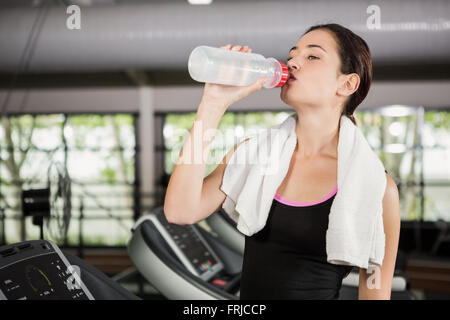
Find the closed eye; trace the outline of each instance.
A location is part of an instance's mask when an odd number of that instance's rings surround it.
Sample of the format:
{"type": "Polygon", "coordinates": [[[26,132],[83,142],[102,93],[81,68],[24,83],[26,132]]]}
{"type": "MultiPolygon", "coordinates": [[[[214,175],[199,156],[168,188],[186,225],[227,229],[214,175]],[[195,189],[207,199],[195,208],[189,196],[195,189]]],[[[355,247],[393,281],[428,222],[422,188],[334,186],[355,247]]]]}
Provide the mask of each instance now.
{"type": "MultiPolygon", "coordinates": [[[[312,60],[319,59],[318,57],[311,55],[309,55],[308,58],[308,60],[312,60]],[[314,59],[309,59],[312,57],[314,59]]],[[[288,61],[292,59],[290,56],[286,61],[288,61]]]]}

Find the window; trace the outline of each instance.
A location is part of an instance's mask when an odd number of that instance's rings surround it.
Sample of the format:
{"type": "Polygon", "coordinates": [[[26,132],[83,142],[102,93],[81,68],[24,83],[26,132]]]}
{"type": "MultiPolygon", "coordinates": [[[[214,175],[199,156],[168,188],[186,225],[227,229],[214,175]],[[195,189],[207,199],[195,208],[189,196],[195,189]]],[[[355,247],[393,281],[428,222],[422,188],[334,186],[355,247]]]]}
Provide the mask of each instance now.
{"type": "Polygon", "coordinates": [[[435,221],[441,219],[448,222],[450,221],[450,127],[450,112],[445,110],[441,111],[426,111],[423,130],[424,164],[424,190],[425,202],[424,215],[423,219],[427,221],[435,221]]]}
{"type": "MultiPolygon", "coordinates": [[[[355,111],[355,117],[359,127],[363,133],[372,149],[377,153],[391,177],[397,182],[399,189],[402,220],[407,221],[427,220],[432,221],[439,219],[450,221],[450,168],[450,112],[446,110],[429,110],[425,112],[420,108],[401,106],[389,106],[368,110],[355,111]]],[[[241,141],[257,133],[258,129],[268,128],[281,122],[295,111],[289,110],[278,112],[228,112],[223,116],[211,146],[205,176],[212,172],[228,150],[241,141]]],[[[181,150],[195,119],[195,113],[172,113],[166,115],[163,127],[164,169],[165,173],[170,175],[181,150]]]]}
{"type": "MultiPolygon", "coordinates": [[[[51,114],[49,115],[26,115],[2,117],[0,128],[0,184],[0,206],[5,210],[5,232],[7,244],[21,241],[21,234],[26,240],[39,239],[39,228],[32,224],[31,218],[22,219],[22,213],[20,205],[21,190],[26,189],[44,188],[48,186],[49,168],[52,163],[59,163],[67,168],[71,181],[71,218],[66,245],[80,245],[101,245],[125,246],[129,238],[129,231],[133,223],[136,209],[134,201],[136,189],[135,182],[135,161],[136,155],[135,116],[128,114],[100,115],[75,115],[51,114]]],[[[52,223],[45,229],[45,239],[54,240],[56,224],[52,223]]],[[[56,213],[62,209],[55,205],[56,213]]]]}
{"type": "MultiPolygon", "coordinates": [[[[217,166],[226,154],[233,146],[249,137],[254,136],[259,130],[271,127],[285,120],[293,112],[286,112],[256,112],[238,113],[228,112],[222,117],[210,148],[210,153],[207,162],[206,171],[206,175],[212,172],[217,166]]],[[[168,114],[166,117],[163,132],[165,151],[164,171],[170,175],[179,156],[185,140],[189,134],[195,119],[195,113],[189,113],[185,114],[168,114]]]]}
{"type": "Polygon", "coordinates": [[[355,117],[369,143],[379,156],[390,175],[398,183],[401,208],[402,221],[436,221],[440,219],[450,222],[450,200],[448,196],[450,189],[450,112],[446,110],[429,110],[425,111],[421,108],[401,106],[390,106],[371,111],[356,112],[355,117]]]}

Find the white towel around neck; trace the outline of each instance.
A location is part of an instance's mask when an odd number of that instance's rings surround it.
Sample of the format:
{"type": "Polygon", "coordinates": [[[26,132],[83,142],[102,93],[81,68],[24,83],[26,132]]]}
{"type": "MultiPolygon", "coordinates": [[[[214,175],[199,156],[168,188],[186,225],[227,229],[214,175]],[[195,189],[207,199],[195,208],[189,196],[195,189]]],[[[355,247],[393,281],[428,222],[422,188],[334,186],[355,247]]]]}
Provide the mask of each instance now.
{"type": "MultiPolygon", "coordinates": [[[[338,148],[338,166],[337,179],[338,189],[330,210],[328,228],[326,234],[326,243],[327,261],[332,264],[355,266],[366,269],[372,267],[381,266],[384,256],[385,238],[382,215],[382,202],[386,185],[386,178],[383,164],[371,148],[359,128],[347,116],[341,116],[340,122],[338,148]]],[[[240,145],[233,154],[225,170],[221,190],[227,195],[222,207],[225,211],[237,224],[237,228],[241,233],[250,236],[262,229],[266,223],[274,197],[289,168],[291,158],[297,143],[296,126],[297,113],[295,113],[279,124],[264,130],[240,145]]]]}

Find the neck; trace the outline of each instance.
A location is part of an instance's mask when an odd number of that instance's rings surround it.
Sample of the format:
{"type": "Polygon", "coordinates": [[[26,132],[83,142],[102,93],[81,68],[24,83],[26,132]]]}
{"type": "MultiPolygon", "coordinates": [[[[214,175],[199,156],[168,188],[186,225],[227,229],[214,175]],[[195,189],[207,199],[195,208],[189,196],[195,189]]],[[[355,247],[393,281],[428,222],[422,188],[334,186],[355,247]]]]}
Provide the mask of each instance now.
{"type": "Polygon", "coordinates": [[[326,155],[338,158],[337,157],[337,151],[339,132],[340,114],[332,114],[328,111],[322,113],[315,111],[313,112],[298,112],[297,115],[296,125],[297,143],[295,151],[297,158],[312,158],[321,155],[326,155]]]}

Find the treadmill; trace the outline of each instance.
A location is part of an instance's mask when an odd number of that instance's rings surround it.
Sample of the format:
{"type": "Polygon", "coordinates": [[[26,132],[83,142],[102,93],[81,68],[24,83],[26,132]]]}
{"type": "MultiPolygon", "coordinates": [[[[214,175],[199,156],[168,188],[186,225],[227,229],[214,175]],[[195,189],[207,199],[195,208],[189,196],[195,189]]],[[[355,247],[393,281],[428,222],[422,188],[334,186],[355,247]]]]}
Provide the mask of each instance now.
{"type": "Polygon", "coordinates": [[[239,291],[243,257],[241,253],[237,252],[226,245],[219,239],[198,225],[183,225],[171,224],[166,219],[162,206],[141,217],[132,228],[132,236],[128,245],[128,254],[136,267],[143,277],[168,299],[188,300],[239,300],[239,291]]]}
{"type": "Polygon", "coordinates": [[[221,207],[221,209],[206,218],[206,222],[213,232],[217,234],[220,239],[228,246],[234,250],[244,256],[245,236],[237,229],[237,225],[225,211],[221,207]]]}
{"type": "Polygon", "coordinates": [[[142,300],[101,272],[74,255],[61,251],[55,243],[45,240],[33,240],[2,246],[0,248],[0,300],[142,300]]]}

